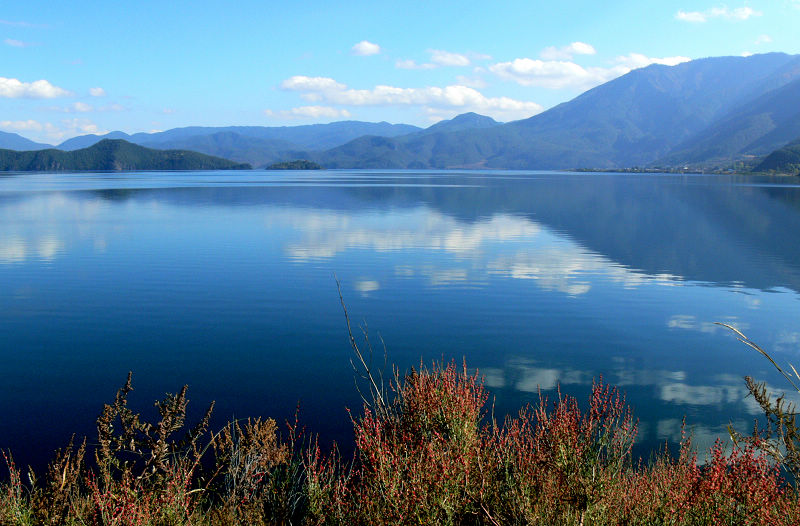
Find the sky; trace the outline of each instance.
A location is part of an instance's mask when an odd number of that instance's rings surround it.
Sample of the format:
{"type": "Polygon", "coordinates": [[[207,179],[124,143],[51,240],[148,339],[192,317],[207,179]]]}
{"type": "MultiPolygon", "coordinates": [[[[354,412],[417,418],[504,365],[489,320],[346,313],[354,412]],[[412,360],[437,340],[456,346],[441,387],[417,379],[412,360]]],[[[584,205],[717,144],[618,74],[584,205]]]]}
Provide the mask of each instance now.
{"type": "Polygon", "coordinates": [[[695,0],[517,1],[472,2],[468,0],[304,2],[175,0],[103,2],[76,0],[69,2],[5,0],[0,4],[0,130],[55,145],[73,136],[119,130],[129,133],[156,131],[185,126],[290,126],[346,120],[403,122],[423,127],[470,110],[504,122],[530,117],[633,69],[655,63],[670,65],[710,56],[735,56],[771,52],[800,53],[800,0],[770,0],[724,3],[695,0]]]}

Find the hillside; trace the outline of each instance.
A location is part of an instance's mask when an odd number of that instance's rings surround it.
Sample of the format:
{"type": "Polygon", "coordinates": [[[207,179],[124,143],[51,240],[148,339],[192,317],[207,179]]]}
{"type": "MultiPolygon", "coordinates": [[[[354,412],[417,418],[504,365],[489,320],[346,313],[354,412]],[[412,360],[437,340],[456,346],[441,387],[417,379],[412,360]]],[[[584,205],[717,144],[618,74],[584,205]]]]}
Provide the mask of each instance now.
{"type": "MultiPolygon", "coordinates": [[[[316,155],[315,160],[328,167],[433,168],[460,167],[483,167],[539,169],[592,167],[607,168],[649,164],[669,156],[676,148],[707,137],[715,125],[750,108],[761,107],[761,112],[780,111],[783,104],[780,90],[800,78],[800,56],[773,53],[746,57],[720,57],[696,60],[674,66],[653,65],[636,70],[590,90],[572,100],[528,119],[487,128],[437,132],[423,135],[415,134],[394,138],[362,138],[316,155]]],[[[765,139],[777,128],[765,125],[750,142],[765,139]]],[[[684,162],[678,155],[673,161],[676,165],[684,162]]],[[[719,137],[718,142],[731,141],[729,137],[719,137]]]]}
{"type": "Polygon", "coordinates": [[[800,77],[790,83],[763,96],[716,123],[703,132],[702,137],[696,137],[675,148],[669,157],[659,162],[667,165],[679,163],[690,164],[710,163],[733,160],[748,156],[763,156],[781,147],[800,135],[800,77]]]}
{"type": "Polygon", "coordinates": [[[250,165],[238,163],[194,152],[179,150],[155,150],[135,145],[123,140],[106,139],[88,148],[68,152],[52,149],[33,151],[24,151],[0,150],[0,171],[86,171],[105,170],[116,171],[139,170],[208,170],[251,169],[250,165]]]}
{"type": "Polygon", "coordinates": [[[760,163],[752,170],[755,172],[770,172],[774,173],[796,175],[800,176],[800,139],[799,139],[771,153],[760,163]]]}

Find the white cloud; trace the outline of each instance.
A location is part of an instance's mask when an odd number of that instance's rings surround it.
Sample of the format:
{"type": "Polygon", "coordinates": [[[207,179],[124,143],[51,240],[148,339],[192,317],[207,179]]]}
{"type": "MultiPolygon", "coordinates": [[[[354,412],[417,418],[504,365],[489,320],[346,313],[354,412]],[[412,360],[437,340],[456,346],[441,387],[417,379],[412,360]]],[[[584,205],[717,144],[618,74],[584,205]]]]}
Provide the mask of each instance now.
{"type": "Polygon", "coordinates": [[[427,70],[434,69],[438,67],[436,64],[430,63],[424,63],[420,64],[411,59],[402,59],[395,62],[395,67],[399,69],[412,69],[427,70]]]}
{"type": "Polygon", "coordinates": [[[566,46],[559,48],[552,46],[547,47],[540,53],[540,57],[545,60],[568,60],[572,59],[573,55],[593,55],[597,53],[594,47],[588,44],[581,42],[574,42],[566,46]]]}
{"type": "Polygon", "coordinates": [[[13,121],[6,120],[0,122],[0,129],[18,132],[33,132],[36,136],[35,140],[51,142],[60,142],[68,138],[79,135],[90,134],[104,134],[108,132],[89,120],[84,118],[63,119],[58,126],[48,122],[40,122],[35,120],[13,121]]]}
{"type": "Polygon", "coordinates": [[[461,75],[456,77],[456,82],[460,85],[466,86],[471,88],[480,89],[487,87],[487,84],[485,80],[477,76],[473,77],[461,76],[461,75]]]}
{"type": "Polygon", "coordinates": [[[401,69],[413,69],[426,70],[435,69],[441,67],[465,67],[471,65],[471,57],[476,60],[484,60],[492,58],[485,54],[470,53],[469,55],[434,49],[428,49],[427,51],[430,55],[430,62],[422,63],[418,63],[414,60],[410,59],[403,59],[396,61],[395,67],[401,69]]]}
{"type": "Polygon", "coordinates": [[[675,19],[692,23],[704,23],[711,19],[722,19],[743,21],[753,17],[760,16],[764,13],[756,11],[749,7],[742,7],[731,9],[726,6],[713,8],[703,11],[687,11],[679,10],[675,15],[675,19]]]}
{"type": "Polygon", "coordinates": [[[351,89],[331,78],[295,76],[281,83],[283,89],[302,92],[302,97],[311,101],[323,101],[333,104],[351,106],[419,106],[427,108],[440,108],[457,109],[461,112],[474,111],[505,120],[528,117],[542,111],[542,107],[537,103],[517,100],[506,97],[487,97],[475,89],[460,85],[441,87],[405,88],[385,85],[378,85],[371,89],[351,89]]]}
{"type": "Polygon", "coordinates": [[[106,96],[106,94],[105,90],[101,87],[94,87],[89,89],[89,94],[93,97],[102,97],[106,96]]]}
{"type": "Polygon", "coordinates": [[[543,87],[553,89],[559,89],[569,87],[584,87],[598,84],[606,80],[604,72],[592,70],[600,68],[591,68],[587,69],[573,62],[565,61],[545,61],[537,59],[523,58],[518,58],[508,62],[500,62],[488,67],[491,72],[506,80],[512,80],[522,85],[543,87]]]}
{"type": "Polygon", "coordinates": [[[293,108],[289,110],[273,112],[272,110],[265,110],[265,114],[272,117],[291,118],[309,118],[313,119],[326,118],[347,118],[351,117],[351,113],[344,109],[339,109],[327,106],[310,105],[293,108]]]}
{"type": "Polygon", "coordinates": [[[72,95],[69,91],[53,85],[46,80],[39,80],[28,83],[12,78],[0,77],[0,98],[54,98],[72,95]]]}
{"type": "Polygon", "coordinates": [[[470,60],[467,56],[442,50],[437,50],[433,49],[428,51],[431,55],[431,62],[440,66],[461,67],[470,65],[470,60]]]}
{"type": "Polygon", "coordinates": [[[52,106],[44,108],[49,111],[64,113],[84,113],[94,111],[95,108],[89,104],[80,101],[71,104],[67,106],[52,106]]]}
{"type": "Polygon", "coordinates": [[[576,89],[588,89],[625,74],[634,69],[653,64],[674,65],[691,60],[687,57],[675,57],[653,58],[637,53],[632,53],[628,55],[617,57],[611,67],[584,67],[574,62],[568,61],[545,61],[537,59],[519,58],[509,62],[502,62],[489,66],[489,71],[504,79],[513,81],[525,86],[535,86],[553,89],[571,88],[576,89]]]}
{"type": "Polygon", "coordinates": [[[62,121],[62,125],[63,127],[60,132],[64,136],[72,136],[84,134],[93,134],[102,135],[110,132],[102,128],[87,119],[79,118],[71,119],[62,121]]]}
{"type": "Polygon", "coordinates": [[[4,43],[9,46],[15,47],[19,47],[21,48],[30,46],[31,44],[18,40],[9,38],[8,38],[4,40],[4,43]]]}
{"type": "Polygon", "coordinates": [[[368,41],[364,40],[352,46],[351,51],[354,55],[363,56],[375,55],[380,53],[381,49],[379,45],[368,41]]]}
{"type": "Polygon", "coordinates": [[[766,43],[772,43],[772,39],[769,35],[763,34],[756,39],[754,43],[758,45],[766,43]]]}
{"type": "Polygon", "coordinates": [[[39,122],[34,120],[16,121],[5,120],[0,122],[0,128],[5,130],[18,131],[40,131],[44,129],[44,125],[39,122]]]}
{"type": "Polygon", "coordinates": [[[631,53],[624,56],[618,56],[614,61],[619,65],[631,69],[635,69],[647,66],[651,64],[657,64],[669,66],[673,66],[692,60],[688,57],[678,56],[658,58],[652,57],[648,57],[642,54],[636,53],[631,53]]]}
{"type": "Polygon", "coordinates": [[[293,76],[281,83],[281,88],[285,90],[294,91],[320,91],[343,90],[347,87],[345,85],[337,82],[333,78],[323,77],[293,76]]]}

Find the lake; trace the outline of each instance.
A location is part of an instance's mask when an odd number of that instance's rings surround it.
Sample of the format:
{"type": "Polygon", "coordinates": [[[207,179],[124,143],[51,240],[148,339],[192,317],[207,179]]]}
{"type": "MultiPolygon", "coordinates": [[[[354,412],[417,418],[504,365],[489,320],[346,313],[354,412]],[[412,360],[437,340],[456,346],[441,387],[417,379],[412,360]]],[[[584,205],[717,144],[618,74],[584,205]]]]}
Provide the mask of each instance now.
{"type": "Polygon", "coordinates": [[[796,179],[690,175],[581,174],[495,171],[366,171],[23,174],[0,174],[0,448],[12,450],[19,464],[40,466],[75,433],[94,438],[94,419],[133,370],[132,407],[153,416],[153,401],[189,383],[190,410],[196,418],[215,399],[215,426],[233,417],[270,416],[282,422],[296,413],[309,431],[348,446],[352,429],[345,407],[358,409],[346,329],[334,275],[339,279],[352,323],[368,326],[371,340],[385,342],[389,361],[404,370],[437,360],[462,362],[483,374],[498,415],[515,412],[523,405],[560,390],[585,399],[595,378],[621,386],[640,421],[639,452],[678,440],[684,415],[701,447],[726,434],[728,423],[746,432],[759,412],[741,380],[746,373],[783,390],[785,384],[768,363],[714,322],[733,323],[782,362],[800,363],[800,188],[796,179]]]}

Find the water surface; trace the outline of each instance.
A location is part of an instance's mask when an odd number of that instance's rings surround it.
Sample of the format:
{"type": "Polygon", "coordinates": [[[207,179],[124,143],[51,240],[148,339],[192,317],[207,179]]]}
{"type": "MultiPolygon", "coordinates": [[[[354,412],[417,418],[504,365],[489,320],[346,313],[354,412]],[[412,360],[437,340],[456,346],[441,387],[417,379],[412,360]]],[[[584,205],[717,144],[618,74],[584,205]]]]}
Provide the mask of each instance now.
{"type": "Polygon", "coordinates": [[[538,388],[551,397],[556,387],[583,398],[598,377],[623,388],[641,421],[640,450],[678,439],[684,415],[702,445],[723,434],[729,422],[746,431],[758,413],[741,380],[746,373],[782,388],[783,384],[766,362],[713,322],[732,323],[772,352],[780,362],[800,362],[800,189],[795,180],[714,176],[575,174],[543,172],[439,172],[387,171],[32,174],[0,175],[0,430],[0,448],[11,448],[20,464],[40,464],[74,432],[92,438],[94,419],[131,370],[134,374],[133,406],[153,415],[152,401],[187,384],[194,416],[216,399],[216,425],[234,416],[292,417],[299,403],[300,420],[326,440],[349,441],[350,425],[345,408],[360,406],[348,360],[349,347],[334,277],[338,275],[353,323],[366,323],[374,339],[382,335],[391,361],[403,369],[422,362],[454,359],[480,371],[495,398],[495,413],[515,412],[522,404],[538,400],[538,388]]]}

